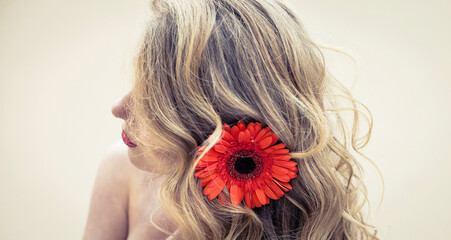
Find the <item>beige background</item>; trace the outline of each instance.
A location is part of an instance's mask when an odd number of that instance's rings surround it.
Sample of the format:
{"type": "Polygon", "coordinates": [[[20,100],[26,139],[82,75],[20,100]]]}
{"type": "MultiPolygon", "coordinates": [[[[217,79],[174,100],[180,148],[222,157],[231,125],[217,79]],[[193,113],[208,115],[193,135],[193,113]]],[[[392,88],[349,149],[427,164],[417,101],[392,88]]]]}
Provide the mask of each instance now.
{"type": "MultiPolygon", "coordinates": [[[[147,0],[115,1],[0,0],[0,153],[0,239],[81,239],[88,211],[90,196],[98,164],[107,148],[120,137],[122,121],[113,118],[110,112],[111,104],[130,88],[130,59],[147,13],[147,0]]],[[[451,211],[450,176],[451,149],[450,76],[451,41],[449,9],[451,5],[448,1],[330,0],[302,0],[292,4],[315,41],[349,50],[360,61],[359,79],[353,90],[356,97],[370,108],[374,116],[374,130],[373,137],[365,153],[373,159],[385,175],[385,195],[381,206],[377,209],[382,189],[376,171],[367,164],[367,178],[372,209],[371,221],[381,228],[381,239],[451,239],[448,224],[451,211]]],[[[350,87],[354,73],[354,67],[348,58],[332,53],[326,53],[329,66],[346,85],[350,87]]]]}

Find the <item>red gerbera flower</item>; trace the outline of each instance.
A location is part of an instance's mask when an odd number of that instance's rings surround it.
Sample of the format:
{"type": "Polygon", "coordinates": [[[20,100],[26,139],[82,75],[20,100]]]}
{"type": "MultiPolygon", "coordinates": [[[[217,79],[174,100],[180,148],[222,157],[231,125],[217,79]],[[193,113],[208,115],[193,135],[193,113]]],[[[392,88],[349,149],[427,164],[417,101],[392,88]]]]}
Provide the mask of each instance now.
{"type": "MultiPolygon", "coordinates": [[[[272,131],[270,127],[266,127],[262,129],[262,124],[258,122],[252,122],[245,126],[244,122],[240,121],[235,126],[231,127],[224,123],[221,138],[198,162],[196,166],[196,172],[194,176],[201,179],[200,183],[201,187],[205,187],[203,193],[210,201],[218,196],[220,202],[224,203],[225,194],[221,192],[226,186],[230,194],[231,203],[236,206],[241,203],[244,197],[246,205],[250,208],[259,207],[269,203],[270,198],[276,200],[283,196],[283,194],[293,187],[288,182],[297,176],[298,169],[295,161],[291,161],[291,156],[288,155],[289,151],[284,143],[277,144],[278,138],[272,131]]],[[[205,148],[205,146],[199,146],[197,156],[200,156],[205,148]]]]}

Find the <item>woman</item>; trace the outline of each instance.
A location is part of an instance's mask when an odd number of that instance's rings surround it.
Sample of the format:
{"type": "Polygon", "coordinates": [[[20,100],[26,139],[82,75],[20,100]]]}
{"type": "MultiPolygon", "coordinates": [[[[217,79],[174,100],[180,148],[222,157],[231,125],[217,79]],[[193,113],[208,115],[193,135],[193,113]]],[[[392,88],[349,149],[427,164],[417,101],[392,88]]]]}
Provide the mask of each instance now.
{"type": "Polygon", "coordinates": [[[318,46],[309,38],[297,16],[282,3],[274,0],[154,0],[151,4],[153,15],[149,22],[135,62],[136,74],[134,87],[113,109],[114,115],[125,120],[123,135],[127,150],[121,145],[115,146],[100,168],[93,195],[85,239],[222,239],[377,239],[374,229],[363,220],[361,195],[366,190],[360,179],[360,165],[349,148],[360,154],[359,150],[368,142],[371,131],[371,116],[369,120],[369,131],[362,138],[357,136],[360,112],[357,107],[358,102],[327,72],[322,54],[318,46]],[[349,111],[354,119],[350,133],[343,120],[343,111],[349,111]]]}

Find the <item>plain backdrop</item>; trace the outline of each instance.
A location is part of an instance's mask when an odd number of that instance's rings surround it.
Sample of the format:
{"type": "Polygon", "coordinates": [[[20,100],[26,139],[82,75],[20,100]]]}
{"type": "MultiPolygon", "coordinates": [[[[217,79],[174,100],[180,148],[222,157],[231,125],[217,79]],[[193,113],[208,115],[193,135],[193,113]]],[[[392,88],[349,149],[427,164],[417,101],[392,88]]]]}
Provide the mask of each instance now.
{"type": "MultiPolygon", "coordinates": [[[[131,60],[149,10],[147,0],[110,1],[102,0],[0,0],[0,153],[0,239],[80,239],[83,233],[97,168],[106,150],[120,138],[122,120],[114,119],[110,111],[112,103],[131,88],[131,60]]],[[[370,0],[300,0],[290,2],[314,40],[321,44],[333,46],[348,51],[359,61],[358,80],[352,90],[356,98],[368,106],[374,117],[373,136],[365,152],[381,169],[385,182],[385,194],[381,204],[382,185],[374,167],[364,162],[371,206],[370,223],[379,227],[381,239],[451,239],[449,231],[451,170],[451,111],[451,85],[450,81],[451,33],[450,2],[435,0],[408,1],[370,0]]],[[[350,87],[355,73],[355,67],[349,58],[326,50],[327,65],[346,86],[350,87]]]]}

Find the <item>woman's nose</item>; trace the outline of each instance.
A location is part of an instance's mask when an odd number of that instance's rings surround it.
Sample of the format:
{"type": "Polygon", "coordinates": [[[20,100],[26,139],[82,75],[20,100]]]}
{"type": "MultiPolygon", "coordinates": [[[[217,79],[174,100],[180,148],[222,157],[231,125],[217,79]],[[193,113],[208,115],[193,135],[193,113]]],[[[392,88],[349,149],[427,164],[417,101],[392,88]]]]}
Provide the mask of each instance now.
{"type": "Polygon", "coordinates": [[[128,93],[127,95],[126,95],[120,99],[116,100],[111,110],[113,115],[118,118],[124,119],[125,121],[128,117],[131,97],[130,99],[130,97],[128,93]]]}

